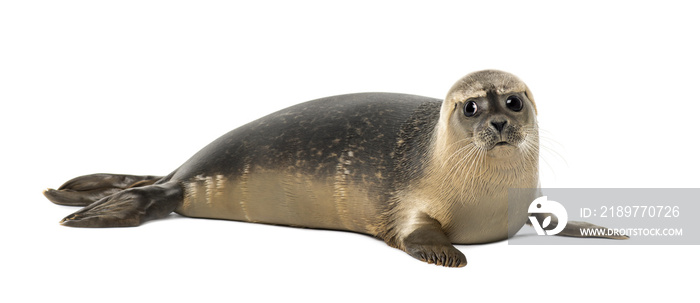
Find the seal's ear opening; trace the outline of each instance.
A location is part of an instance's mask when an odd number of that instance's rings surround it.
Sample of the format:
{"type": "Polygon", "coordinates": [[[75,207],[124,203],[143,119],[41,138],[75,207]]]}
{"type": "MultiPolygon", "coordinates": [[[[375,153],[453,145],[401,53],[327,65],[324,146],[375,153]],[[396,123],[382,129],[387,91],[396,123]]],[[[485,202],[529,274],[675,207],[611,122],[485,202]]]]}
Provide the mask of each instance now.
{"type": "Polygon", "coordinates": [[[536,116],[537,114],[537,110],[535,102],[532,94],[529,88],[526,88],[525,93],[527,97],[531,102],[535,111],[536,116]]]}

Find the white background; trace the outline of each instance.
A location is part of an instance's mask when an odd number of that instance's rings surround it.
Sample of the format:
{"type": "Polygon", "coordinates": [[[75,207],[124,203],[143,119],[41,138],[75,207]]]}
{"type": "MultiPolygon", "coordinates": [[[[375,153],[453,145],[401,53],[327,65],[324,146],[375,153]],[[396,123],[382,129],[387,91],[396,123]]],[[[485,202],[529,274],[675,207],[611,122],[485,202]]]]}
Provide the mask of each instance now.
{"type": "Polygon", "coordinates": [[[199,302],[280,300],[309,301],[431,301],[450,298],[455,302],[495,300],[512,302],[554,300],[596,302],[600,300],[651,301],[681,301],[696,297],[699,246],[509,246],[506,241],[487,245],[459,246],[470,262],[466,268],[449,269],[423,264],[375,239],[353,233],[311,230],[177,217],[124,229],[78,229],[59,226],[58,221],[77,209],[50,204],[40,193],[46,187],[57,187],[70,178],[88,173],[167,174],[206,144],[231,129],[289,105],[324,96],[365,91],[401,92],[442,98],[454,81],[468,72],[489,68],[511,71],[527,83],[535,95],[543,139],[541,178],[544,187],[697,187],[700,168],[697,154],[699,101],[698,8],[668,0],[659,5],[632,1],[588,1],[582,6],[557,1],[526,4],[522,1],[470,4],[465,1],[398,2],[356,1],[345,5],[296,1],[238,4],[231,1],[138,1],[4,1],[0,4],[1,198],[0,300],[4,302],[185,301],[199,302]]]}

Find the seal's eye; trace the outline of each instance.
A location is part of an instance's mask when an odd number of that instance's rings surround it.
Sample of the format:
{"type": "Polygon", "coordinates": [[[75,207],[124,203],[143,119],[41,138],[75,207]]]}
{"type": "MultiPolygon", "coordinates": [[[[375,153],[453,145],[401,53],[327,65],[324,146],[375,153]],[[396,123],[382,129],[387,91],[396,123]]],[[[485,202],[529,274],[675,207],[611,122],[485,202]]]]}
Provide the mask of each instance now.
{"type": "Polygon", "coordinates": [[[468,117],[470,117],[476,114],[478,109],[477,105],[475,101],[469,101],[465,104],[464,109],[464,115],[468,117]]]}
{"type": "Polygon", "coordinates": [[[507,100],[506,101],[506,107],[516,112],[520,111],[523,107],[523,103],[521,99],[514,95],[513,96],[509,96],[507,100]]]}

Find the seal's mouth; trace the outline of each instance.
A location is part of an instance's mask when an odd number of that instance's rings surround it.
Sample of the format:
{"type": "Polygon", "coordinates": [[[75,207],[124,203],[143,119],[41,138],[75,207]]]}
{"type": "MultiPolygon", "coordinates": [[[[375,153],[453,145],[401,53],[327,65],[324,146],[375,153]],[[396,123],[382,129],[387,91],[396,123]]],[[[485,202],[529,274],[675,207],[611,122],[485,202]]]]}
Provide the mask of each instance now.
{"type": "Polygon", "coordinates": [[[488,150],[488,155],[493,158],[500,158],[502,159],[509,158],[514,155],[515,150],[517,149],[515,145],[505,141],[500,141],[491,146],[488,150]]]}
{"type": "Polygon", "coordinates": [[[502,151],[509,150],[515,147],[516,146],[506,141],[501,141],[496,143],[489,148],[489,150],[496,151],[502,151]]]}

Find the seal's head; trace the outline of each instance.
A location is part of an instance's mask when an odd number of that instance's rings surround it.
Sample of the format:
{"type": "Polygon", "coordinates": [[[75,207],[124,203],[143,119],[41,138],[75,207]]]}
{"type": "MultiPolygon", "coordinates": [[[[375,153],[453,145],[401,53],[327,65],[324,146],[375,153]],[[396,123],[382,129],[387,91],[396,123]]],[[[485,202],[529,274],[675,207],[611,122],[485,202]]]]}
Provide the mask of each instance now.
{"type": "MultiPolygon", "coordinates": [[[[456,82],[449,91],[441,106],[440,113],[432,138],[430,154],[418,186],[412,186],[411,191],[404,197],[418,197],[415,203],[443,225],[449,235],[469,230],[469,234],[455,240],[460,243],[493,241],[514,234],[522,225],[515,229],[518,221],[524,224],[527,209],[509,207],[509,188],[535,189],[539,182],[539,139],[535,104],[527,86],[512,74],[493,70],[486,70],[469,74],[456,82]],[[520,221],[511,220],[512,231],[507,223],[511,214],[520,221]]],[[[534,192],[526,191],[528,196],[523,200],[529,204],[534,198],[534,192]]]]}
{"type": "Polygon", "coordinates": [[[536,109],[531,93],[525,84],[515,76],[505,72],[493,70],[485,70],[469,74],[456,82],[449,91],[442,105],[441,111],[438,140],[442,140],[446,151],[454,153],[460,150],[464,152],[471,152],[468,157],[486,158],[493,160],[504,160],[516,157],[532,157],[534,150],[538,148],[536,109]]]}

